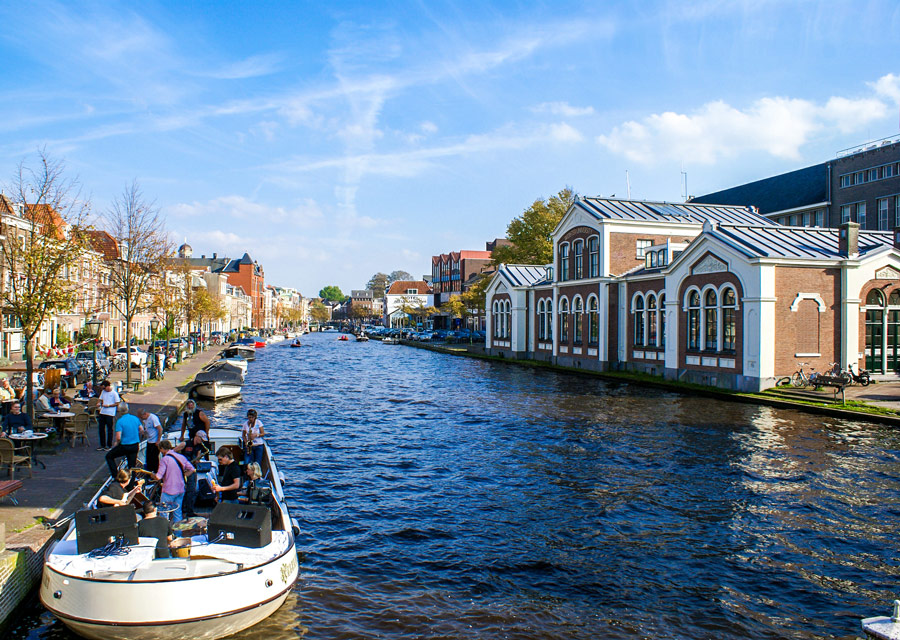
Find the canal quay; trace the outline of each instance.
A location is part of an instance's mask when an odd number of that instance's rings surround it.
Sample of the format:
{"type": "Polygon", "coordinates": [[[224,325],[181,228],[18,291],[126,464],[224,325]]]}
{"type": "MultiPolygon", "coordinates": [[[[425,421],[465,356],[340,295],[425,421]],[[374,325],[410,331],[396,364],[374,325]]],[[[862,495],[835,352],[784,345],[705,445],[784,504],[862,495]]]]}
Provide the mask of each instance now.
{"type": "MultiPolygon", "coordinates": [[[[235,638],[524,638],[545,639],[648,638],[856,638],[861,618],[889,611],[900,576],[900,542],[896,530],[900,436],[893,427],[762,406],[686,396],[658,389],[378,343],[339,342],[335,333],[304,335],[304,348],[290,349],[285,342],[261,349],[248,374],[241,399],[215,407],[215,423],[237,426],[248,408],[256,408],[287,481],[286,496],[300,527],[301,577],[287,603],[273,617],[235,638]]],[[[73,637],[37,605],[13,632],[18,637],[53,639],[73,637]]]]}

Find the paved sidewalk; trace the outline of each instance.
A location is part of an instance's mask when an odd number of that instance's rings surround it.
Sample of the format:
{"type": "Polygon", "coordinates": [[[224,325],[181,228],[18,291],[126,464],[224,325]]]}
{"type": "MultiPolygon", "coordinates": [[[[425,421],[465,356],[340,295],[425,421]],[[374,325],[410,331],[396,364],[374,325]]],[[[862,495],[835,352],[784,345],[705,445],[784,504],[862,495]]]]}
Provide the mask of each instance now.
{"type": "MultiPolygon", "coordinates": [[[[0,522],[6,526],[7,546],[14,546],[15,532],[25,529],[45,519],[54,519],[78,509],[96,492],[108,472],[103,451],[96,451],[99,436],[95,426],[89,432],[90,445],[77,444],[74,448],[62,444],[55,452],[38,452],[38,458],[47,465],[46,470],[36,466],[30,479],[27,470],[18,470],[16,476],[26,484],[16,495],[20,506],[15,506],[6,498],[0,505],[0,522]]],[[[140,391],[125,393],[123,399],[128,402],[131,414],[141,407],[158,414],[163,423],[172,418],[186,399],[183,387],[201,368],[217,357],[223,347],[213,347],[185,361],[174,371],[168,370],[164,381],[152,381],[140,391]]],[[[115,373],[110,379],[124,379],[124,373],[115,373]]]]}

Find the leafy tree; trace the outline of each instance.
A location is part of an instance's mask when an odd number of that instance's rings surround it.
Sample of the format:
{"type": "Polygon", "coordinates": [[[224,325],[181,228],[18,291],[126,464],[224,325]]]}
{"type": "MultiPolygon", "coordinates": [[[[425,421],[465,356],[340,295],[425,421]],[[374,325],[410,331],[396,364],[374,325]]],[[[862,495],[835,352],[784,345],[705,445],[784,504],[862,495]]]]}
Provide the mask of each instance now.
{"type": "Polygon", "coordinates": [[[2,293],[4,312],[13,316],[21,324],[25,351],[27,412],[33,416],[33,389],[34,339],[51,313],[72,308],[76,297],[75,282],[67,277],[66,269],[79,259],[86,247],[86,236],[83,232],[90,209],[89,201],[82,199],[78,182],[65,177],[63,163],[51,159],[42,151],[38,153],[37,168],[29,168],[21,161],[10,185],[10,198],[5,198],[3,203],[11,205],[12,213],[3,223],[0,257],[5,274],[2,293]]]}
{"type": "Polygon", "coordinates": [[[402,270],[394,270],[388,277],[388,285],[394,282],[399,281],[412,281],[416,279],[413,276],[407,272],[402,270]]]}
{"type": "Polygon", "coordinates": [[[329,285],[322,288],[319,292],[319,297],[325,300],[336,302],[344,301],[345,297],[340,288],[336,285],[329,285]]]}
{"type": "Polygon", "coordinates": [[[461,300],[467,308],[476,312],[484,312],[486,301],[486,290],[493,277],[493,274],[484,274],[475,281],[472,286],[460,296],[461,300]]]}
{"type": "Polygon", "coordinates": [[[330,316],[329,312],[325,305],[320,302],[313,302],[309,312],[312,319],[320,323],[328,322],[330,316]]]}
{"type": "Polygon", "coordinates": [[[373,291],[374,298],[380,298],[384,297],[385,291],[389,283],[389,276],[379,271],[370,278],[366,286],[369,289],[373,291]]]}
{"type": "Polygon", "coordinates": [[[200,287],[193,294],[191,303],[192,307],[192,316],[196,322],[199,330],[203,332],[203,321],[209,322],[224,319],[226,314],[223,302],[211,293],[204,287],[200,287]]]}
{"type": "Polygon", "coordinates": [[[457,294],[458,295],[452,295],[448,301],[441,306],[441,309],[449,313],[451,317],[463,320],[471,315],[471,311],[463,299],[462,296],[457,294]]]}
{"type": "Polygon", "coordinates": [[[530,264],[543,265],[553,261],[553,248],[550,235],[574,201],[576,193],[571,188],[567,187],[548,200],[536,199],[530,207],[510,222],[507,228],[507,237],[513,245],[497,247],[492,254],[493,265],[506,264],[530,264]]]}
{"type": "Polygon", "coordinates": [[[371,316],[371,311],[363,305],[353,305],[350,310],[349,315],[352,319],[361,320],[365,319],[371,316]]]}

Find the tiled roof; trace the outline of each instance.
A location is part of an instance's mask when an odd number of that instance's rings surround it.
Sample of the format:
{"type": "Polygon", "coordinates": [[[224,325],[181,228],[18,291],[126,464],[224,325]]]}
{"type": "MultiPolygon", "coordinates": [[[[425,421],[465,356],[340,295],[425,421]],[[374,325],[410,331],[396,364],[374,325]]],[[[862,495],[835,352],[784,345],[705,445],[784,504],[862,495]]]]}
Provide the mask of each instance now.
{"type": "Polygon", "coordinates": [[[89,230],[88,233],[90,239],[90,243],[93,249],[103,255],[105,260],[117,260],[120,256],[117,243],[113,237],[108,232],[100,230],[89,230]]]}
{"type": "Polygon", "coordinates": [[[698,224],[708,220],[720,224],[743,224],[774,225],[774,222],[760,215],[748,206],[731,206],[685,203],[675,203],[629,200],[593,197],[581,197],[575,204],[597,219],[613,219],[624,220],[698,224]]]}
{"type": "Polygon", "coordinates": [[[693,198],[691,203],[755,206],[763,214],[809,206],[827,201],[827,163],[823,163],[693,198]]]}
{"type": "Polygon", "coordinates": [[[416,289],[417,294],[425,295],[431,293],[431,289],[425,281],[396,281],[391,284],[387,294],[394,295],[401,295],[406,294],[409,289],[416,289]]]}
{"type": "MultiPolygon", "coordinates": [[[[722,225],[708,232],[750,257],[794,258],[799,259],[842,259],[838,249],[838,229],[802,227],[774,226],[752,226],[722,225]]],[[[893,246],[892,232],[884,231],[859,231],[859,253],[862,257],[873,250],[893,246]]]]}
{"type": "Polygon", "coordinates": [[[505,276],[513,286],[517,287],[532,286],[546,279],[547,275],[546,267],[533,265],[504,265],[500,266],[499,272],[505,276]]]}

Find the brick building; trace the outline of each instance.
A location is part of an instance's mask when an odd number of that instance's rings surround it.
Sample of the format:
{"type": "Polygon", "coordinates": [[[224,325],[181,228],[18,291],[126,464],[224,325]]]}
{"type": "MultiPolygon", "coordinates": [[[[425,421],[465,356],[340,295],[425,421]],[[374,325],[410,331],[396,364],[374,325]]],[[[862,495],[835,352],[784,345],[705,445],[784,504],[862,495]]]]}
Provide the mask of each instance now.
{"type": "Polygon", "coordinates": [[[743,390],[761,390],[796,371],[801,361],[823,372],[834,361],[893,375],[900,373],[900,234],[859,230],[857,223],[845,223],[840,229],[784,227],[744,207],[642,202],[584,197],[573,204],[553,234],[555,257],[553,265],[502,265],[487,291],[488,327],[486,346],[490,354],[549,361],[566,366],[598,370],[631,369],[675,379],[743,390]]]}
{"type": "Polygon", "coordinates": [[[257,262],[252,260],[247,252],[239,259],[230,260],[225,266],[220,268],[219,272],[226,275],[228,283],[243,290],[250,299],[252,304],[251,320],[254,328],[264,328],[267,322],[266,315],[266,309],[264,275],[263,269],[257,262]]]}

